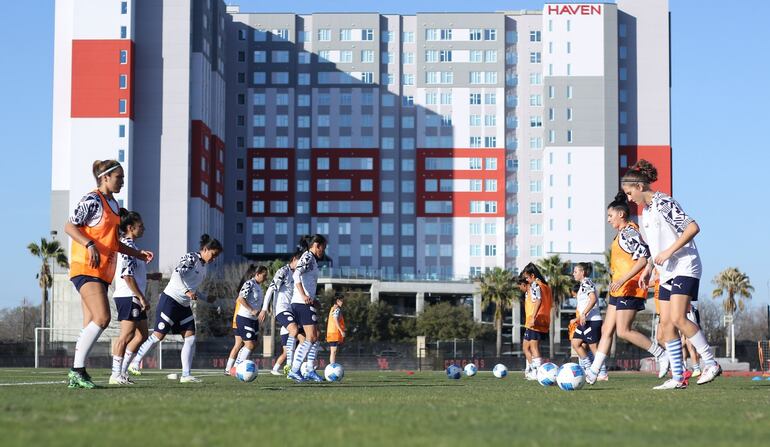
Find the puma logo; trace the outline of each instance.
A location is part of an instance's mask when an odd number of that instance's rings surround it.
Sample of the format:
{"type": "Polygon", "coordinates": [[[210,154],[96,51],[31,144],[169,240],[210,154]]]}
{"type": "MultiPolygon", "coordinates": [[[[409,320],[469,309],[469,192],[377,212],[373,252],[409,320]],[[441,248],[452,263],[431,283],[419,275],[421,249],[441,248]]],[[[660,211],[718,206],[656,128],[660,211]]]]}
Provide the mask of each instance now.
{"type": "Polygon", "coordinates": [[[681,289],[683,284],[681,283],[673,283],[671,284],[675,287],[679,287],[677,288],[681,289]]]}

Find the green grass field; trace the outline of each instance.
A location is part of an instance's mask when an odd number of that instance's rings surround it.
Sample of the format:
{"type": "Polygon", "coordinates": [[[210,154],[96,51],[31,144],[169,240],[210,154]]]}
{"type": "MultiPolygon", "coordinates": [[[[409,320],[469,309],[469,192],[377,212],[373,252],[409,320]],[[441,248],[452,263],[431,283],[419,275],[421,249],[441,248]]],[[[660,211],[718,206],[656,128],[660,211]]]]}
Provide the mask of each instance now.
{"type": "Polygon", "coordinates": [[[424,372],[409,376],[404,372],[351,372],[341,383],[295,385],[282,377],[262,375],[253,383],[241,383],[216,371],[199,372],[205,383],[183,385],[165,378],[166,372],[147,371],[133,387],[106,387],[107,370],[90,371],[102,388],[94,390],[66,389],[63,370],[0,369],[0,444],[4,446],[147,446],[240,446],[387,445],[474,446],[498,445],[547,446],[552,445],[587,446],[770,445],[770,381],[754,382],[745,377],[720,377],[712,384],[671,391],[654,391],[649,388],[661,382],[647,374],[612,373],[611,380],[571,393],[525,381],[519,371],[497,380],[487,371],[475,377],[449,381],[442,372],[424,372]]]}

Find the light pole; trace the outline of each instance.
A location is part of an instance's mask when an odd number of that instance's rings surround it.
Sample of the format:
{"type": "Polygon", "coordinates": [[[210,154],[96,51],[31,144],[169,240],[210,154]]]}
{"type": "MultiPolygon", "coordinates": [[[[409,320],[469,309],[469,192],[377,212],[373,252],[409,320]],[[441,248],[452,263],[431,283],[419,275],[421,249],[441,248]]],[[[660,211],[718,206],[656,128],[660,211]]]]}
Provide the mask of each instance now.
{"type": "MultiPolygon", "coordinates": [[[[54,302],[55,270],[57,262],[53,258],[51,269],[51,290],[49,303],[49,326],[53,328],[54,318],[54,302]]],[[[52,241],[55,241],[58,233],[57,230],[51,230],[50,234],[52,238],[52,241]]],[[[52,338],[52,329],[49,333],[49,342],[52,338]]]]}

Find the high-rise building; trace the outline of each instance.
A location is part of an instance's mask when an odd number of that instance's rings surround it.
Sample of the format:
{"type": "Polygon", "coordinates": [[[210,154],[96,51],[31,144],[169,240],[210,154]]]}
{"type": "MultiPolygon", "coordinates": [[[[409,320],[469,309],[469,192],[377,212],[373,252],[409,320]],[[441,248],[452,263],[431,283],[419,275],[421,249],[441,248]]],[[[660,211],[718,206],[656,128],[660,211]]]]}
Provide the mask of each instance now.
{"type": "Polygon", "coordinates": [[[605,207],[619,189],[619,175],[638,158],[652,159],[660,171],[660,189],[671,190],[669,16],[667,0],[620,0],[616,3],[545,4],[542,10],[401,15],[371,13],[291,14],[246,13],[219,0],[112,1],[98,0],[56,1],[52,198],[52,228],[60,230],[72,206],[95,185],[89,169],[94,159],[117,158],[126,168],[126,186],[117,198],[142,214],[148,231],[141,245],[157,252],[154,269],[167,271],[185,251],[196,249],[199,235],[206,231],[225,242],[224,260],[273,259],[292,251],[299,236],[319,232],[329,237],[327,274],[387,279],[463,279],[497,266],[515,269],[552,253],[574,261],[600,260],[613,235],[605,220],[605,207]]]}

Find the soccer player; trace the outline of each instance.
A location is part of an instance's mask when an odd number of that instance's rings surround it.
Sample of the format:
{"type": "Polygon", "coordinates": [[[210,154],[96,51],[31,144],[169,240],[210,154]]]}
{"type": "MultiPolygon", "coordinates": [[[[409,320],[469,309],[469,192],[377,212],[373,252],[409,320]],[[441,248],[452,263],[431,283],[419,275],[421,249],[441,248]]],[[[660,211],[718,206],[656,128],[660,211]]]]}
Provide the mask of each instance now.
{"type": "MultiPolygon", "coordinates": [[[[231,370],[235,363],[238,353],[243,346],[243,342],[242,338],[238,334],[238,328],[236,318],[238,314],[239,308],[239,303],[236,301],[235,307],[232,319],[232,328],[234,336],[234,343],[229,355],[224,371],[224,375],[231,375],[231,370]]],[[[250,266],[249,269],[250,269],[254,266],[250,266]]]]}
{"type": "Polygon", "coordinates": [[[537,369],[541,366],[542,362],[539,346],[539,342],[548,336],[550,324],[550,313],[552,305],[552,294],[551,289],[537,267],[533,263],[529,263],[523,268],[521,276],[528,282],[529,288],[525,300],[525,329],[523,346],[525,355],[530,364],[530,371],[526,375],[527,380],[537,380],[537,369]]]}
{"type": "MultiPolygon", "coordinates": [[[[261,285],[265,280],[267,276],[267,269],[263,264],[250,272],[252,277],[243,284],[237,298],[237,312],[236,321],[238,334],[245,344],[240,350],[235,361],[235,367],[249,358],[251,352],[255,349],[256,345],[255,341],[258,334],[259,322],[265,318],[261,312],[264,300],[261,285]],[[262,319],[258,320],[258,315],[262,315],[262,319]]],[[[235,371],[231,369],[231,375],[235,375],[235,371]]]]}
{"type": "Polygon", "coordinates": [[[325,238],[318,234],[303,242],[308,247],[301,256],[293,273],[294,287],[294,292],[292,296],[292,311],[303,328],[307,338],[298,348],[293,357],[291,370],[287,376],[296,382],[301,382],[307,379],[317,382],[324,381],[313,369],[304,378],[300,373],[301,364],[305,359],[314,366],[318,348],[317,308],[319,304],[316,298],[318,275],[317,259],[323,258],[327,243],[325,238]]]}
{"type": "Polygon", "coordinates": [[[687,337],[703,360],[705,366],[697,384],[704,384],[712,381],[723,372],[711,352],[705,336],[698,326],[687,319],[686,315],[691,301],[697,301],[702,265],[694,239],[700,230],[698,225],[673,198],[659,191],[653,191],[649,186],[657,180],[657,169],[646,160],[639,160],[621,178],[621,187],[629,200],[643,207],[641,222],[644,235],[650,249],[652,262],[648,262],[639,280],[640,286],[646,289],[653,268],[658,270],[660,278],[661,330],[671,364],[672,378],[655,389],[677,389],[687,387],[684,382],[681,341],[676,331],[687,337]]]}
{"type": "Polygon", "coordinates": [[[268,308],[274,302],[274,313],[277,321],[281,327],[287,331],[286,341],[282,343],[284,347],[286,356],[286,364],[290,369],[293,359],[293,354],[300,328],[297,323],[297,319],[292,309],[292,297],[294,290],[293,273],[297,266],[298,261],[304,251],[298,249],[287,264],[278,269],[274,275],[270,284],[268,287],[262,309],[258,318],[261,323],[264,319],[268,308]]]}
{"type": "Polygon", "coordinates": [[[330,348],[330,363],[336,363],[336,357],[338,346],[342,344],[346,335],[344,318],[342,314],[342,308],[344,299],[343,294],[339,293],[334,296],[334,303],[329,313],[327,324],[326,340],[330,348]]]}
{"type": "Polygon", "coordinates": [[[652,354],[663,368],[667,358],[664,351],[660,345],[643,334],[633,329],[632,325],[637,312],[644,309],[648,288],[639,286],[639,279],[650,255],[648,247],[642,238],[637,225],[630,220],[630,211],[625,194],[620,192],[607,207],[607,221],[617,232],[610,249],[610,270],[612,274],[610,289],[610,298],[606,313],[600,341],[591,366],[586,371],[586,380],[590,385],[595,382],[609,352],[613,335],[617,330],[617,335],[652,354]]]}
{"type": "MultiPolygon", "coordinates": [[[[118,254],[117,278],[113,295],[117,312],[117,318],[120,323],[120,334],[113,346],[113,358],[112,373],[109,380],[109,384],[122,385],[134,383],[127,377],[125,369],[133,356],[133,351],[127,351],[127,345],[136,338],[139,342],[138,347],[147,337],[148,332],[147,317],[147,311],[150,307],[149,302],[145,297],[145,292],[147,281],[147,273],[146,262],[125,254],[118,254]]],[[[139,250],[134,240],[141,238],[144,232],[144,226],[141,216],[137,212],[120,209],[121,221],[119,227],[121,235],[121,242],[127,246],[139,250]]]]}
{"type": "MultiPolygon", "coordinates": [[[[590,368],[592,362],[590,353],[595,355],[601,335],[602,327],[602,319],[594,284],[590,277],[593,268],[591,263],[582,262],[575,265],[573,272],[573,277],[579,284],[579,288],[576,294],[577,302],[576,308],[578,324],[573,335],[571,343],[578,355],[580,365],[585,369],[590,368]],[[588,351],[583,346],[584,344],[588,346],[588,351]]],[[[601,380],[607,380],[606,369],[600,372],[601,380]]]]}
{"type": "Polygon", "coordinates": [[[187,253],[183,256],[173,272],[170,281],[160,296],[156,312],[154,332],[140,347],[129,368],[136,375],[140,375],[139,365],[143,357],[160,341],[170,332],[181,334],[184,338],[184,344],[181,353],[182,375],[180,383],[192,383],[203,382],[199,378],[192,376],[190,372],[194,353],[195,335],[195,321],[191,307],[191,303],[204,295],[197,290],[206,277],[208,266],[222,253],[222,244],[216,239],[212,238],[207,234],[203,234],[200,240],[200,251],[187,253]]]}
{"type": "Polygon", "coordinates": [[[84,319],[84,326],[76,343],[73,366],[68,375],[68,387],[90,389],[95,387],[84,366],[91,349],[103,331],[109,324],[111,318],[107,292],[116,272],[118,252],[149,262],[154,258],[152,252],[137,250],[120,242],[118,235],[120,223],[119,206],[113,195],[122,189],[124,182],[124,170],[116,160],[98,160],[93,163],[92,172],[97,184],[97,188],[83,197],[78,203],[65,225],[65,231],[72,239],[70,259],[70,278],[81,297],[84,319]]]}

